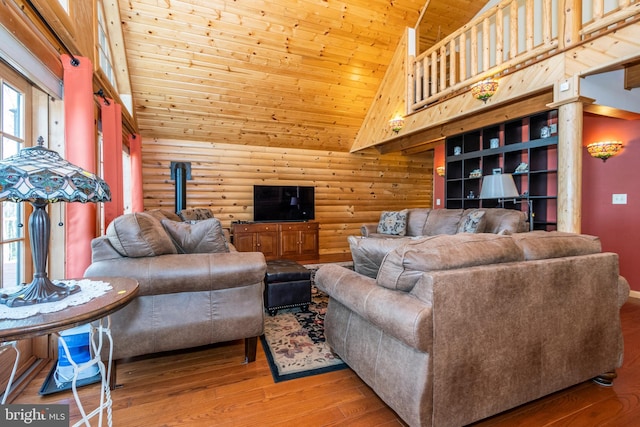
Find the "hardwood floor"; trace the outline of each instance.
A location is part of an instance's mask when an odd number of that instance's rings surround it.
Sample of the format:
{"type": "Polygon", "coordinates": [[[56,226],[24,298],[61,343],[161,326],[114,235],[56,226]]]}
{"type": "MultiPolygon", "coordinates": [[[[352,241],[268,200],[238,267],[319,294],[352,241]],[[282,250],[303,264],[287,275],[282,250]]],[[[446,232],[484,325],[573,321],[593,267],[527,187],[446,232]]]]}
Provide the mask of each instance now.
{"type": "MultiPolygon", "coordinates": [[[[264,352],[259,344],[256,363],[242,365],[243,343],[235,343],[123,362],[118,365],[118,382],[123,387],[112,391],[114,426],[270,426],[289,425],[312,426],[406,426],[350,369],[279,383],[273,383],[264,352]]],[[[640,426],[640,299],[630,299],[621,310],[625,343],[625,359],[612,388],[607,388],[586,382],[482,421],[475,426],[640,426]]],[[[43,397],[37,394],[49,368],[50,364],[12,403],[69,403],[72,422],[79,418],[71,392],[66,391],[43,397]]],[[[88,410],[91,400],[97,402],[98,385],[92,385],[79,389],[88,410]]]]}

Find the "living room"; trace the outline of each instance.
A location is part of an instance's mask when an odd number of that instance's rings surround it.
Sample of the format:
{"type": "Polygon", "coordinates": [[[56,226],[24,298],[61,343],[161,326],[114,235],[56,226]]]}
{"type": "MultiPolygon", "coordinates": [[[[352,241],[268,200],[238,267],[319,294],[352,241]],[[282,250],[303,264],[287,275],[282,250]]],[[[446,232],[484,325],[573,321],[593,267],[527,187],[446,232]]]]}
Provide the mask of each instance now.
{"type": "MultiPolygon", "coordinates": [[[[174,209],[176,201],[171,162],[189,162],[191,170],[186,189],[187,207],[210,208],[226,228],[236,221],[253,221],[253,187],[259,184],[310,186],[315,187],[315,219],[319,224],[319,262],[343,261],[352,258],[346,236],[359,234],[361,223],[377,222],[382,211],[424,207],[444,208],[446,178],[435,171],[446,163],[444,141],[448,137],[548,109],[563,109],[559,126],[563,138],[573,146],[572,161],[558,166],[558,229],[600,236],[604,250],[619,254],[620,272],[629,281],[632,297],[640,297],[640,267],[635,264],[637,229],[632,222],[638,209],[636,196],[638,110],[616,105],[622,98],[637,98],[637,89],[624,90],[623,80],[637,72],[636,11],[620,18],[621,11],[601,13],[606,20],[623,22],[585,42],[567,46],[530,62],[522,73],[502,72],[497,91],[486,103],[472,97],[468,89],[454,88],[435,103],[406,114],[407,27],[415,26],[430,10],[423,11],[424,1],[404,1],[393,8],[379,3],[376,19],[367,17],[368,3],[340,5],[301,5],[299,11],[272,22],[258,21],[256,16],[269,13],[222,2],[205,14],[201,8],[210,7],[192,2],[68,2],[71,13],[61,12],[55,1],[13,1],[2,4],[1,24],[61,79],[61,54],[93,62],[92,93],[102,89],[104,96],[92,96],[91,118],[97,119],[106,98],[122,106],[121,131],[125,148],[135,135],[140,144],[142,209],[174,209]],[[126,63],[131,86],[127,91],[110,84],[99,62],[97,11],[101,3],[113,45],[127,48],[112,52],[120,80],[126,63]],[[317,21],[313,38],[305,27],[303,37],[284,42],[282,34],[266,37],[296,20],[325,9],[330,13],[317,21]],[[588,143],[609,140],[623,141],[623,151],[605,162],[590,157],[585,147],[588,143]],[[211,73],[197,67],[206,57],[193,54],[199,49],[211,56],[211,52],[198,44],[206,33],[216,48],[224,51],[211,73]],[[599,93],[588,88],[592,81],[602,86],[602,79],[618,81],[613,101],[602,102],[599,93]],[[328,81],[321,85],[302,64],[294,64],[301,52],[314,57],[312,67],[328,81]],[[368,20],[385,45],[379,52],[364,29],[368,20]],[[553,93],[566,80],[572,85],[569,101],[553,93]],[[242,92],[257,86],[253,104],[237,102],[242,92]],[[387,122],[400,112],[404,117],[403,128],[395,133],[387,122]],[[555,56],[571,57],[576,61],[551,70],[555,56]],[[238,72],[243,61],[253,62],[253,72],[238,72]],[[265,56],[277,44],[289,46],[272,57],[265,56]],[[349,36],[343,34],[349,26],[357,27],[364,34],[349,36]],[[626,195],[626,204],[612,204],[612,195],[626,195]],[[566,110],[581,105],[585,112],[571,117],[566,110]],[[248,38],[253,49],[239,47],[241,34],[248,38]],[[219,28],[207,22],[204,15],[218,16],[219,28]],[[220,90],[209,80],[220,80],[225,73],[238,78],[225,77],[220,90]],[[277,76],[275,64],[287,64],[277,76]],[[231,47],[220,47],[226,35],[231,47]],[[338,33],[338,41],[326,38],[334,32],[338,33]],[[344,64],[334,59],[345,55],[344,64]]],[[[28,146],[42,133],[50,146],[68,159],[76,148],[65,147],[65,101],[38,87],[39,79],[29,76],[37,104],[48,112],[34,115],[28,146]]],[[[78,276],[87,267],[81,263],[73,271],[70,259],[87,259],[89,241],[104,231],[97,220],[90,235],[81,236],[66,257],[52,256],[49,263],[51,277],[78,276]]],[[[465,24],[481,10],[477,4],[446,23],[453,28],[431,29],[439,41],[465,24]]],[[[66,226],[52,227],[52,253],[65,253],[66,226]]],[[[55,222],[72,223],[57,206],[49,211],[55,222]]],[[[118,213],[105,206],[107,220],[118,213]]],[[[445,6],[432,3],[437,15],[445,6]]],[[[622,9],[636,7],[636,2],[626,2],[622,9]]],[[[14,70],[27,68],[9,61],[14,70]]],[[[264,8],[292,8],[283,4],[264,8]]],[[[351,377],[339,381],[356,381],[351,377]]]]}

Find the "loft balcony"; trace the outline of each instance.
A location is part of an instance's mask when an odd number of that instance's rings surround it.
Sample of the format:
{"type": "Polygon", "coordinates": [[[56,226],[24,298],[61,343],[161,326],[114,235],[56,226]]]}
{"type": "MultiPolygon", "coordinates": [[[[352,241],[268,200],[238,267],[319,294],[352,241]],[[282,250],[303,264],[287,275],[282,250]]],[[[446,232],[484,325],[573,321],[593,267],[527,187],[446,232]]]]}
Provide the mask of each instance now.
{"type": "Polygon", "coordinates": [[[640,0],[504,0],[424,51],[418,52],[419,36],[416,29],[408,29],[404,43],[398,50],[376,99],[351,150],[374,147],[381,152],[403,151],[407,154],[428,150],[448,136],[462,131],[461,125],[469,129],[475,122],[478,127],[543,110],[567,98],[585,98],[585,111],[622,115],[628,118],[640,118],[640,109],[601,104],[599,100],[591,99],[590,85],[580,85],[591,76],[615,72],[611,77],[620,80],[621,99],[627,95],[623,91],[639,86],[640,62],[640,0]],[[473,85],[486,79],[496,79],[499,85],[496,94],[484,102],[474,99],[470,91],[473,85]],[[405,116],[404,128],[395,134],[388,126],[389,119],[398,115],[405,116]],[[404,93],[399,95],[400,79],[405,80],[404,93]]]}

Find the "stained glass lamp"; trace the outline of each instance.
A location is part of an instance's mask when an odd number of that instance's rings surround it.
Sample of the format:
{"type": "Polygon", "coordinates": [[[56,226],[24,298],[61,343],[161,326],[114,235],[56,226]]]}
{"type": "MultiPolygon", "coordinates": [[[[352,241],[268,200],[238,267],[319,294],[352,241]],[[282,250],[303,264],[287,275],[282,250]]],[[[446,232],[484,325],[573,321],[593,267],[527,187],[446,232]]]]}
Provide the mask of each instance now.
{"type": "Polygon", "coordinates": [[[22,149],[18,154],[0,161],[0,201],[22,202],[27,201],[32,204],[33,210],[28,222],[34,267],[33,282],[12,294],[0,293],[0,303],[12,307],[57,301],[79,291],[81,287],[74,285],[54,284],[48,277],[46,271],[50,234],[50,219],[45,207],[50,203],[63,202],[105,202],[111,199],[109,187],[105,181],[93,174],[61,158],[58,153],[43,146],[44,142],[43,138],[39,137],[37,146],[22,149]]]}
{"type": "Polygon", "coordinates": [[[473,97],[486,103],[489,98],[494,95],[498,88],[498,83],[496,80],[488,79],[489,80],[484,80],[477,83],[472,86],[471,91],[473,97]]]}

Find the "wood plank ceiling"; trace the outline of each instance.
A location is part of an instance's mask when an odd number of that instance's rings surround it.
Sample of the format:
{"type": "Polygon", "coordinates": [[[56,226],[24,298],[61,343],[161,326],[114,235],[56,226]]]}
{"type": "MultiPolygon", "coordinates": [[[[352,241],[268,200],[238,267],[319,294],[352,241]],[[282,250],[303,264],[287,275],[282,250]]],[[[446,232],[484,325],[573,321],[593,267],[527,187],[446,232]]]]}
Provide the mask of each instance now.
{"type": "MultiPolygon", "coordinates": [[[[136,118],[142,138],[158,138],[264,146],[348,151],[352,144],[406,27],[415,27],[426,0],[119,0],[119,4],[136,118]]],[[[468,0],[435,0],[426,2],[427,12],[430,7],[438,13],[423,14],[431,20],[438,19],[442,25],[425,25],[421,36],[435,41],[467,22],[469,14],[457,14],[459,10],[477,10],[487,3],[468,0]]]]}

